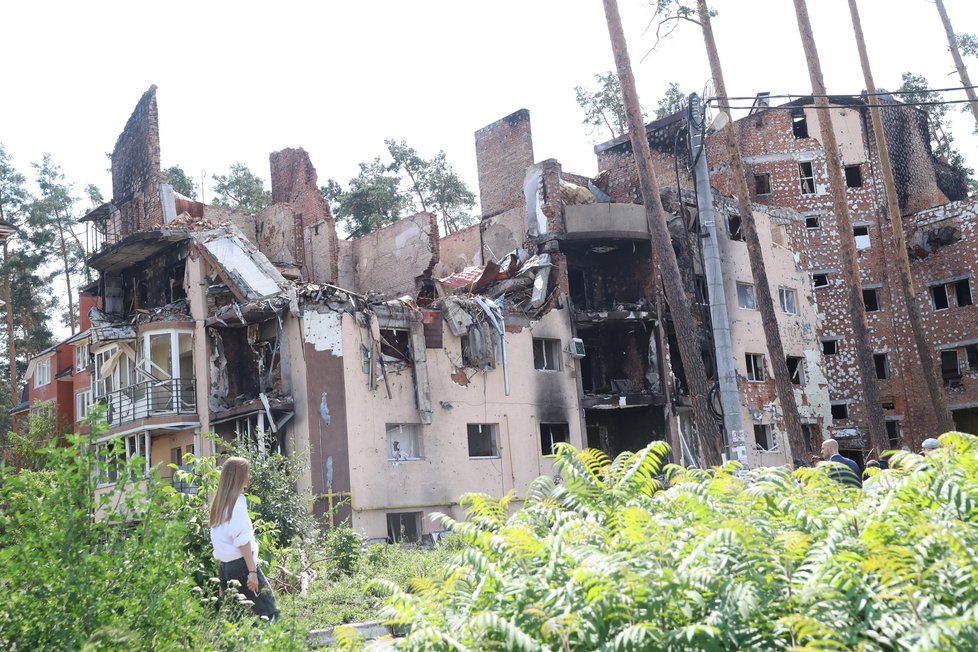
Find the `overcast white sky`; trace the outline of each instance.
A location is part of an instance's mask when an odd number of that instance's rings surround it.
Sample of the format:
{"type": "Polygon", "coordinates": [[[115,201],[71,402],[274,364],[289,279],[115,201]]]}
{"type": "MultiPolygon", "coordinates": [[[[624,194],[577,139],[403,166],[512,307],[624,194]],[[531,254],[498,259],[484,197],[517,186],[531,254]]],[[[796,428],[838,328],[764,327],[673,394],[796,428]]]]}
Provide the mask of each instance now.
{"type": "MultiPolygon", "coordinates": [[[[49,151],[79,191],[88,182],[96,183],[107,197],[112,195],[104,152],[110,151],[138,98],[151,84],[158,84],[163,166],[178,164],[195,177],[217,173],[239,160],[267,179],[269,152],[294,145],[307,149],[322,181],[333,176],[345,185],[362,161],[384,152],[384,138],[405,139],[427,157],[442,148],[473,189],[477,191],[473,131],[520,108],[530,109],[536,159],[558,158],[567,170],[596,173],[592,142],[574,99],[574,85],[591,83],[593,74],[614,67],[601,0],[499,0],[481,3],[445,0],[325,2],[193,2],[177,0],[167,3],[119,2],[6,2],[0,56],[5,68],[0,114],[0,139],[22,172],[49,151]]],[[[713,0],[719,14],[714,24],[730,93],[751,96],[758,91],[804,93],[810,89],[791,0],[713,0]]],[[[895,89],[905,69],[927,76],[933,87],[959,86],[934,4],[929,0],[861,0],[862,16],[877,85],[895,89]]],[[[700,34],[687,23],[639,64],[655,37],[643,31],[652,14],[646,1],[620,0],[641,99],[651,108],[671,80],[699,93],[709,77],[700,34]]],[[[864,89],[845,0],[808,0],[829,92],[850,93],[864,89]]],[[[956,30],[978,32],[978,1],[945,0],[956,30]]],[[[970,116],[955,112],[956,137],[971,165],[978,168],[978,141],[971,134],[970,116]]],[[[978,78],[978,61],[970,60],[973,77],[978,78]]]]}

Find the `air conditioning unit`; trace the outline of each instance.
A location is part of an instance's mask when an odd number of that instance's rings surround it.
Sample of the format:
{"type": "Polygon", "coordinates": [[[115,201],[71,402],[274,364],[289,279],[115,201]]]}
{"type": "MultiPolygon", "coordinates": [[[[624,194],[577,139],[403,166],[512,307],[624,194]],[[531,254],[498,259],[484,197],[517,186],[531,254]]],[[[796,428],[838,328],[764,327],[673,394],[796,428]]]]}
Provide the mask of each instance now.
{"type": "Polygon", "coordinates": [[[579,338],[570,338],[567,351],[573,359],[574,358],[579,359],[585,357],[586,353],[585,347],[583,341],[579,338]]]}

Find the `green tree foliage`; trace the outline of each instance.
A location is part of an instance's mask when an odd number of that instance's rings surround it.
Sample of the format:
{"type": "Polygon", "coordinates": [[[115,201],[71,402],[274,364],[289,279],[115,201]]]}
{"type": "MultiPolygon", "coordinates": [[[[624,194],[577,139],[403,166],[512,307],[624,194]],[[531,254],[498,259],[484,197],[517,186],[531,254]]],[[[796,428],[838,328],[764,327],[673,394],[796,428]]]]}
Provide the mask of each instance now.
{"type": "Polygon", "coordinates": [[[163,170],[167,183],[173,187],[174,191],[188,198],[196,200],[198,196],[195,182],[180,166],[176,165],[167,168],[163,170]]]}
{"type": "Polygon", "coordinates": [[[952,432],[941,437],[943,449],[926,458],[898,451],[890,459],[891,470],[874,473],[859,490],[832,480],[828,464],[816,469],[761,468],[744,473],[736,462],[708,471],[662,464],[669,447],[661,442],[611,460],[595,449],[581,452],[561,443],[555,461],[559,482],[545,476],[530,484],[523,508],[511,515],[510,496],[498,501],[484,495],[465,495],[468,520],[439,519],[465,541],[466,549],[434,579],[416,581],[408,591],[382,581],[376,584],[390,593],[388,615],[409,630],[399,649],[614,650],[917,650],[978,649],[978,569],[973,560],[978,533],[978,437],[952,432]]]}
{"type": "Polygon", "coordinates": [[[443,150],[430,159],[423,159],[415,149],[405,142],[389,139],[385,141],[390,159],[389,163],[376,156],[371,162],[361,163],[359,175],[351,179],[345,192],[337,181],[330,179],[319,191],[331,205],[337,218],[352,238],[360,237],[374,230],[393,223],[410,213],[428,210],[439,215],[443,232],[451,233],[474,222],[474,218],[467,211],[475,205],[475,196],[448,162],[443,150]]]}
{"type": "Polygon", "coordinates": [[[678,83],[674,82],[670,82],[664,96],[658,101],[655,112],[655,118],[658,119],[664,118],[675,113],[677,106],[685,106],[688,94],[683,92],[678,83]]]}
{"type": "Polygon", "coordinates": [[[604,137],[614,138],[623,135],[627,130],[627,120],[619,77],[613,70],[606,73],[593,75],[597,86],[593,88],[587,88],[580,86],[575,87],[575,97],[577,103],[584,113],[583,123],[591,128],[592,135],[597,133],[604,137]]]}
{"type": "Polygon", "coordinates": [[[956,37],[959,50],[962,56],[967,56],[978,57],[978,36],[971,33],[957,33],[956,37]]]}
{"type": "Polygon", "coordinates": [[[239,209],[252,215],[256,215],[271,203],[271,191],[266,189],[264,180],[250,171],[242,162],[231,165],[228,174],[222,175],[211,175],[214,182],[213,191],[215,195],[214,204],[239,209]]]}
{"type": "MultiPolygon", "coordinates": [[[[975,170],[966,165],[963,155],[955,146],[948,115],[952,105],[936,103],[938,104],[922,104],[918,107],[927,112],[930,129],[932,150],[935,156],[965,176],[970,193],[978,192],[978,182],[975,178],[975,170]]],[[[908,72],[904,72],[901,78],[902,82],[898,90],[900,100],[908,104],[932,102],[940,102],[944,99],[942,93],[930,90],[930,86],[926,77],[908,72]]]]}

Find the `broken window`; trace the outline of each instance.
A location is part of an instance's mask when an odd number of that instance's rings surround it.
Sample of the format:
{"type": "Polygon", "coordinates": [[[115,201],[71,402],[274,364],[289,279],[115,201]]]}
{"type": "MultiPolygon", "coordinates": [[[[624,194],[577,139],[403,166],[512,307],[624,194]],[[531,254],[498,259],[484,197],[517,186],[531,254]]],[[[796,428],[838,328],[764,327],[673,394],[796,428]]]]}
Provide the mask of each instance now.
{"type": "Polygon", "coordinates": [[[533,338],[533,346],[534,368],[540,370],[559,371],[561,367],[560,364],[561,351],[560,346],[560,340],[555,339],[533,338]]]}
{"type": "Polygon", "coordinates": [[[880,310],[880,288],[863,288],[862,293],[866,313],[867,312],[875,312],[880,310]]]}
{"type": "Polygon", "coordinates": [[[870,248],[871,244],[869,229],[868,225],[860,225],[852,227],[855,241],[856,250],[862,250],[870,248]]]}
{"type": "Polygon", "coordinates": [[[763,354],[746,353],[745,355],[747,371],[747,377],[748,381],[761,382],[766,381],[765,358],[763,354]]]}
{"type": "Polygon", "coordinates": [[[410,349],[410,340],[409,331],[405,329],[380,329],[380,351],[383,362],[387,363],[406,362],[411,362],[410,349]]]}
{"type": "Polygon", "coordinates": [[[935,311],[945,310],[949,308],[949,303],[946,284],[936,285],[930,287],[935,311]]]}
{"type": "Polygon", "coordinates": [[[891,419],[885,421],[886,432],[889,445],[895,449],[899,447],[900,437],[899,421],[891,419]]]}
{"type": "Polygon", "coordinates": [[[742,225],[741,218],[737,215],[728,214],[728,231],[731,240],[738,241],[744,241],[744,237],[742,231],[742,225]]]}
{"type": "Polygon", "coordinates": [[[767,424],[754,424],[753,428],[756,447],[766,451],[769,451],[774,449],[772,438],[771,426],[767,424]]]}
{"type": "Polygon", "coordinates": [[[421,443],[421,424],[386,424],[387,452],[388,461],[396,461],[417,460],[422,458],[421,443]]]}
{"type": "Polygon", "coordinates": [[[792,116],[792,131],[795,139],[809,138],[807,119],[804,113],[792,116]]]}
{"type": "Polygon", "coordinates": [[[565,443],[569,441],[569,425],[566,423],[540,423],[541,449],[542,455],[546,456],[550,456],[554,454],[554,446],[558,443],[565,443]]]}
{"type": "Polygon", "coordinates": [[[958,353],[959,352],[955,349],[941,351],[941,366],[942,376],[945,382],[945,386],[950,386],[955,384],[961,378],[961,374],[959,366],[958,353]]]}
{"type": "Polygon", "coordinates": [[[814,175],[813,164],[810,160],[798,163],[801,188],[801,194],[814,194],[815,192],[814,175]]]}
{"type": "Polygon", "coordinates": [[[805,384],[804,364],[804,360],[802,357],[792,356],[786,356],[786,364],[789,374],[790,381],[792,384],[801,386],[805,384]]]}
{"type": "Polygon", "coordinates": [[[497,442],[496,424],[467,424],[467,428],[468,450],[470,458],[497,458],[499,454],[497,442]]]}
{"type": "Polygon", "coordinates": [[[810,230],[819,229],[821,225],[820,224],[820,218],[817,216],[807,216],[805,219],[806,224],[806,228],[810,230]]]}
{"type": "Polygon", "coordinates": [[[972,305],[972,296],[970,288],[970,279],[961,279],[953,283],[955,291],[956,300],[958,307],[962,307],[972,305]]]}
{"type": "Polygon", "coordinates": [[[824,355],[836,355],[838,352],[838,339],[822,339],[822,350],[824,355]]]}
{"type": "Polygon", "coordinates": [[[965,346],[965,350],[968,363],[969,370],[974,371],[978,371],[978,345],[973,344],[965,346]]]}
{"type": "Polygon", "coordinates": [[[786,314],[792,315],[797,314],[797,295],[795,289],[785,288],[779,288],[779,299],[782,311],[786,314]]]}
{"type": "Polygon", "coordinates": [[[754,287],[752,284],[742,283],[736,283],[737,288],[738,304],[741,309],[750,310],[756,310],[757,308],[754,287]]]}
{"type": "Polygon", "coordinates": [[[818,288],[827,287],[829,283],[828,273],[821,272],[823,273],[813,273],[812,277],[813,279],[813,287],[818,288]]]}
{"type": "Polygon", "coordinates": [[[402,513],[387,513],[388,544],[419,542],[422,530],[421,524],[422,516],[422,512],[406,512],[402,513]]]}
{"type": "Polygon", "coordinates": [[[844,171],[846,184],[848,188],[858,188],[862,187],[862,181],[861,166],[857,164],[858,165],[851,165],[845,166],[844,171]]]}
{"type": "Polygon", "coordinates": [[[833,402],[831,405],[831,415],[833,420],[845,420],[849,418],[848,402],[833,402]]]}
{"type": "Polygon", "coordinates": [[[876,375],[877,379],[886,379],[889,377],[888,360],[888,355],[884,352],[879,353],[874,353],[873,357],[876,375]]]}
{"type": "Polygon", "coordinates": [[[754,177],[755,195],[766,195],[771,193],[771,175],[768,173],[762,173],[760,174],[755,174],[754,177]]]}

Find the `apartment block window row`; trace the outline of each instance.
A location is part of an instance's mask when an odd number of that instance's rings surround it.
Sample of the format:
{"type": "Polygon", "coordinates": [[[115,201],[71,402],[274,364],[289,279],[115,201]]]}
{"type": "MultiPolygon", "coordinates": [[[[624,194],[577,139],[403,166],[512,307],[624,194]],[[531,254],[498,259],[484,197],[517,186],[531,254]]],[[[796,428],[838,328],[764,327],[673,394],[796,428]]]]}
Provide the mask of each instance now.
{"type": "Polygon", "coordinates": [[[962,362],[969,372],[973,373],[978,372],[978,344],[970,344],[959,348],[940,350],[940,356],[942,377],[946,387],[951,388],[960,386],[962,375],[962,362]]]}

